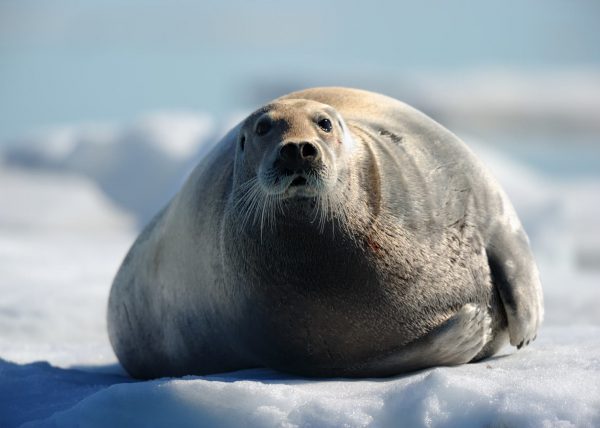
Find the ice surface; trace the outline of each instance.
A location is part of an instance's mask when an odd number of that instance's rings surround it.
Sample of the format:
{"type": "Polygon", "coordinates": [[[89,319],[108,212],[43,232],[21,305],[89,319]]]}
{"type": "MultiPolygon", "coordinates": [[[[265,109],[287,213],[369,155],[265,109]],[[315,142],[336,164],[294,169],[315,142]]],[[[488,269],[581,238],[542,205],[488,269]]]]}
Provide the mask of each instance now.
{"type": "Polygon", "coordinates": [[[596,179],[562,179],[546,176],[513,160],[510,155],[472,141],[471,147],[483,158],[506,189],[530,235],[541,270],[546,302],[546,323],[534,345],[511,355],[504,354],[477,364],[431,369],[391,379],[341,380],[313,380],[291,377],[267,370],[254,370],[211,376],[137,382],[128,378],[117,363],[106,336],[105,311],[110,282],[136,233],[140,219],[159,208],[169,193],[158,182],[168,175],[173,192],[191,166],[211,144],[211,138],[199,138],[202,119],[177,116],[167,119],[145,119],[131,126],[86,128],[78,127],[5,150],[0,168],[0,427],[33,426],[182,426],[424,426],[491,427],[600,426],[600,268],[595,261],[600,248],[600,181],[596,179]],[[138,198],[135,206],[122,203],[119,198],[134,197],[144,185],[164,191],[158,198],[138,198]],[[170,140],[166,129],[181,129],[180,143],[169,152],[161,146],[170,140]],[[125,185],[133,170],[137,175],[134,186],[125,185]],[[140,168],[148,160],[153,168],[140,168]]]}

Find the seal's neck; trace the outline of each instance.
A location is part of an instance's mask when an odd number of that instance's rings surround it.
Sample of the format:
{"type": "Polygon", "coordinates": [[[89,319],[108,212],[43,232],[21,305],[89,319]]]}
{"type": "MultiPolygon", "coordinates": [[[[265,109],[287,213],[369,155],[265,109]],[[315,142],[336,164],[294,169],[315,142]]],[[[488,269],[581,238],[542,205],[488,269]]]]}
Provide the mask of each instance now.
{"type": "Polygon", "coordinates": [[[315,259],[323,259],[323,255],[348,259],[350,253],[359,252],[361,237],[368,226],[365,221],[368,216],[358,212],[359,203],[336,206],[333,201],[319,201],[314,198],[305,198],[286,202],[280,205],[274,213],[254,215],[250,218],[240,218],[235,211],[231,211],[224,225],[224,251],[237,258],[242,258],[252,264],[267,264],[271,265],[281,258],[294,260],[301,264],[312,264],[315,259]]]}
{"type": "Polygon", "coordinates": [[[361,229],[365,226],[359,223],[355,207],[347,206],[336,206],[335,202],[323,200],[319,201],[315,198],[306,198],[287,202],[279,206],[274,212],[264,213],[259,213],[244,223],[231,225],[232,229],[237,229],[239,239],[247,240],[259,246],[268,245],[275,247],[281,246],[289,251],[293,250],[294,243],[305,243],[333,246],[344,240],[354,241],[361,233],[361,229]]]}
{"type": "Polygon", "coordinates": [[[365,266],[358,267],[365,264],[364,251],[361,245],[363,241],[356,234],[357,232],[340,223],[336,218],[326,220],[321,224],[310,217],[295,213],[262,230],[256,227],[247,228],[237,236],[235,241],[228,240],[227,254],[244,263],[244,276],[250,283],[276,286],[284,284],[293,288],[306,289],[329,287],[337,287],[354,281],[353,276],[359,278],[369,271],[365,266]]]}

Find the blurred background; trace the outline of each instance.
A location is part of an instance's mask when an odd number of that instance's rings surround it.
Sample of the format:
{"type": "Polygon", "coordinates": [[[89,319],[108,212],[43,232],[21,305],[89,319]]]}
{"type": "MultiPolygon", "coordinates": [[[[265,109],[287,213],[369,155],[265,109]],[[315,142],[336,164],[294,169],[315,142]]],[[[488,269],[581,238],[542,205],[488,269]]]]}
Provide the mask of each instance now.
{"type": "Polygon", "coordinates": [[[0,332],[0,355],[22,361],[37,357],[68,364],[66,346],[101,343],[108,358],[113,358],[105,343],[104,310],[111,279],[138,230],[177,190],[188,171],[234,123],[266,101],[296,89],[322,85],[350,86],[382,92],[415,106],[460,136],[482,157],[508,191],[532,240],[546,292],[547,325],[600,324],[600,188],[600,2],[549,0],[483,2],[474,0],[405,2],[397,1],[232,1],[0,0],[0,332]]]}

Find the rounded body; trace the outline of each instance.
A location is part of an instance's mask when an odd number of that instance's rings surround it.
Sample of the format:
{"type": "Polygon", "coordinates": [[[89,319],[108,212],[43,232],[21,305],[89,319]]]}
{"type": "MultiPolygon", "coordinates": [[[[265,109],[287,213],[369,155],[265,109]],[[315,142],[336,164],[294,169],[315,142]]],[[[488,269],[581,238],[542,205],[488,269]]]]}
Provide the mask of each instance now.
{"type": "Polygon", "coordinates": [[[378,94],[344,88],[318,88],[284,96],[256,112],[230,132],[196,168],[178,194],[143,231],[128,254],[113,283],[108,308],[109,337],[119,359],[131,375],[144,378],[173,375],[201,374],[264,366],[309,376],[381,376],[433,365],[462,363],[491,355],[508,340],[518,347],[533,339],[542,315],[541,288],[527,239],[505,194],[464,144],[439,124],[403,103],[378,94]],[[447,330],[462,336],[479,334],[476,348],[458,357],[439,358],[446,350],[447,330]],[[467,305],[480,308],[485,325],[456,324],[453,317],[467,305]]]}

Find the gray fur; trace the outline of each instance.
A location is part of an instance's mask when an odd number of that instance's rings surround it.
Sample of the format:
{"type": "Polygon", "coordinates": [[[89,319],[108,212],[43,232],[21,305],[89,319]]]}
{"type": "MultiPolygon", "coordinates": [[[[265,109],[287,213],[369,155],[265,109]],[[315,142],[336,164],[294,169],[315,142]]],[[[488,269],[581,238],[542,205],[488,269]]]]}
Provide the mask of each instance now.
{"type": "Polygon", "coordinates": [[[344,88],[318,88],[288,95],[262,108],[232,130],[196,168],[178,194],[141,234],[116,275],[109,301],[108,316],[109,336],[118,358],[131,375],[144,378],[207,373],[263,366],[305,375],[326,376],[386,376],[429,366],[460,364],[493,355],[507,340],[519,347],[533,341],[542,318],[542,296],[537,270],[524,232],[507,197],[467,147],[451,133],[421,113],[400,102],[378,94],[344,88]],[[295,176],[280,176],[274,166],[282,143],[309,141],[319,148],[321,155],[305,187],[288,187],[295,176]],[[274,126],[266,137],[257,136],[254,125],[266,116],[274,126]],[[322,133],[315,123],[324,114],[335,123],[332,133],[322,133]]]}

